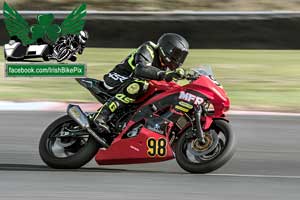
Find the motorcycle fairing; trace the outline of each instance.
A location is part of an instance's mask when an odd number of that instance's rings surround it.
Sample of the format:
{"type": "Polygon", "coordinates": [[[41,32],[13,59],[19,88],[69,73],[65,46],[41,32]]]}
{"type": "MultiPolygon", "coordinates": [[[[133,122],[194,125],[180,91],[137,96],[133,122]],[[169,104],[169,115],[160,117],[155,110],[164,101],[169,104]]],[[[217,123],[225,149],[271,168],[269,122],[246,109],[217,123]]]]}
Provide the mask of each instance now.
{"type": "Polygon", "coordinates": [[[176,91],[171,94],[165,95],[162,93],[164,95],[157,95],[160,98],[154,102],[151,103],[153,104],[148,104],[147,102],[138,109],[138,110],[132,118],[133,121],[137,122],[143,119],[144,118],[149,116],[154,113],[154,112],[163,110],[163,109],[171,106],[176,104],[178,99],[178,95],[179,95],[177,91],[176,91]]]}
{"type": "Polygon", "coordinates": [[[134,137],[123,139],[121,134],[116,138],[108,149],[100,149],[97,154],[95,158],[96,162],[100,165],[125,164],[145,163],[152,162],[157,162],[169,160],[174,158],[174,154],[167,137],[163,135],[154,132],[143,127],[142,127],[136,137],[134,137]],[[163,154],[156,152],[158,148],[163,148],[163,154]],[[161,147],[154,147],[154,145],[160,145],[160,143],[164,145],[161,147]]]}
{"type": "MultiPolygon", "coordinates": [[[[172,159],[174,158],[171,146],[169,145],[170,131],[175,124],[180,128],[185,127],[189,122],[187,119],[182,125],[178,125],[179,121],[185,121],[180,118],[186,118],[182,112],[176,111],[175,106],[178,105],[179,100],[180,90],[174,87],[174,89],[159,94],[149,99],[145,104],[140,107],[127,124],[126,127],[112,143],[108,149],[100,149],[95,158],[97,163],[102,165],[111,164],[122,164],[156,162],[172,159]],[[147,141],[152,138],[152,143],[166,142],[164,148],[166,152],[163,156],[156,154],[153,156],[149,155],[149,146],[147,146],[147,141]],[[139,130],[138,134],[132,137],[127,137],[127,134],[137,125],[141,123],[143,127],[139,130]],[[158,118],[162,118],[159,120],[163,123],[156,123],[161,125],[156,129],[152,129],[147,125],[151,124],[151,120],[155,120],[158,118]],[[167,126],[160,128],[164,123],[167,126]]],[[[204,96],[199,93],[191,91],[195,94],[204,98],[204,96]]]]}
{"type": "Polygon", "coordinates": [[[220,86],[216,86],[216,85],[209,77],[205,76],[201,76],[196,80],[182,87],[182,89],[196,91],[201,94],[204,94],[207,99],[208,99],[210,103],[212,103],[214,107],[214,111],[213,118],[223,117],[224,113],[224,112],[228,110],[230,105],[230,101],[225,92],[220,86]]]}
{"type": "MultiPolygon", "coordinates": [[[[126,127],[114,140],[111,145],[108,149],[100,149],[95,158],[97,163],[105,165],[108,164],[121,164],[156,162],[172,159],[174,158],[173,151],[169,143],[169,136],[170,130],[174,123],[165,118],[165,122],[169,123],[165,126],[165,133],[159,133],[144,127],[152,120],[156,117],[161,117],[155,113],[163,110],[166,108],[176,104],[179,95],[178,91],[173,91],[173,95],[167,92],[157,95],[157,96],[161,95],[161,99],[151,104],[141,106],[139,110],[132,116],[131,120],[127,123],[126,127]],[[149,155],[149,148],[151,151],[151,147],[147,146],[147,142],[150,139],[157,143],[161,142],[165,142],[164,148],[166,153],[163,155],[156,154],[154,155],[149,155]],[[136,136],[132,137],[125,136],[138,124],[142,124],[143,127],[141,128],[136,136]],[[155,106],[155,109],[152,107],[155,106]],[[164,93],[168,93],[167,95],[164,93]]],[[[166,110],[167,115],[171,110],[166,110]]],[[[179,117],[182,115],[178,115],[179,117]]]]}
{"type": "Polygon", "coordinates": [[[198,79],[182,87],[181,87],[176,84],[167,85],[169,84],[162,82],[162,84],[151,81],[149,90],[144,98],[147,101],[140,106],[122,131],[114,140],[108,149],[100,149],[97,154],[95,159],[98,164],[127,164],[136,163],[157,162],[167,160],[174,158],[172,149],[169,143],[170,135],[170,129],[175,125],[182,130],[190,123],[187,119],[181,126],[181,128],[177,125],[180,118],[185,118],[183,110],[176,110],[176,106],[182,101],[193,107],[196,103],[195,99],[201,99],[204,101],[197,101],[202,103],[208,100],[214,105],[215,110],[213,115],[204,117],[201,121],[203,120],[203,130],[209,129],[214,117],[218,116],[223,113],[229,103],[230,102],[221,88],[216,88],[216,86],[208,77],[203,76],[198,79]],[[147,127],[149,120],[154,120],[156,116],[161,116],[168,124],[167,128],[163,127],[166,131],[162,135],[162,129],[151,128],[147,127]],[[164,143],[163,152],[167,152],[162,156],[157,154],[149,144],[149,139],[151,145],[164,143]],[[141,123],[142,127],[138,133],[132,137],[128,137],[127,134],[135,127],[141,123]],[[181,92],[185,92],[182,96],[187,95],[186,98],[180,99],[179,97],[181,92]]]}

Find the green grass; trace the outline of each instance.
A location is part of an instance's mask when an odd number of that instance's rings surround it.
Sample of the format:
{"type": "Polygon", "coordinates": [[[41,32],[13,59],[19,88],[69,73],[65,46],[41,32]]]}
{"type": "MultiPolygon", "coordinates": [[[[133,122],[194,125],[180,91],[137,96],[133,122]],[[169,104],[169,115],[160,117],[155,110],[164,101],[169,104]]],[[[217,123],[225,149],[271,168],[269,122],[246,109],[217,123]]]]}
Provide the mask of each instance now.
{"type": "MultiPolygon", "coordinates": [[[[212,66],[216,77],[223,85],[231,99],[233,108],[243,108],[265,110],[282,110],[300,112],[300,69],[299,65],[300,61],[300,51],[266,50],[191,50],[184,67],[189,68],[200,66],[202,64],[208,64],[212,66]]],[[[0,81],[0,100],[31,101],[41,100],[46,101],[96,101],[93,97],[73,79],[63,78],[2,78],[0,81]]],[[[126,56],[130,53],[131,49],[103,49],[89,48],[85,50],[84,55],[80,56],[78,61],[87,63],[89,77],[101,79],[103,75],[111,69],[126,56]]],[[[1,71],[3,77],[3,64],[1,71]]]]}

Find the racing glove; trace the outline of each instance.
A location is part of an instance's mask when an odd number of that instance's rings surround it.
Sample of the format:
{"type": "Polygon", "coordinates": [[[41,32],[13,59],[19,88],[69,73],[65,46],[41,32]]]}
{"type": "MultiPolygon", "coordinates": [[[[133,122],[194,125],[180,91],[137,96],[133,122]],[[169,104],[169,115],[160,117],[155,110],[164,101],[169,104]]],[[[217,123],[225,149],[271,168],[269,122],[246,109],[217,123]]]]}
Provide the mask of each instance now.
{"type": "Polygon", "coordinates": [[[164,80],[168,82],[173,81],[177,81],[175,80],[182,79],[184,77],[185,73],[184,69],[180,68],[178,68],[174,71],[166,72],[165,71],[164,80]]]}

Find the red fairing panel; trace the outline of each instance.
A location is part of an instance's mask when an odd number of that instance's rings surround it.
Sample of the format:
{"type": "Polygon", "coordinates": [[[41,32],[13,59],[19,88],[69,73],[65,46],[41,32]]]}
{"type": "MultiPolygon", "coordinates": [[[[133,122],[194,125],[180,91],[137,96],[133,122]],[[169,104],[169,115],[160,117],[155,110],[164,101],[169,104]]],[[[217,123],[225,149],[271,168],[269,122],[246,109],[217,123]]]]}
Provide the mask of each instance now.
{"type": "Polygon", "coordinates": [[[123,134],[121,134],[116,138],[112,144],[107,150],[103,149],[99,150],[95,158],[96,162],[100,165],[123,164],[147,163],[150,162],[158,162],[172,159],[174,158],[174,154],[172,149],[167,138],[163,135],[153,132],[145,128],[141,128],[139,134],[135,137],[122,139],[123,134]]]}
{"type": "Polygon", "coordinates": [[[224,89],[218,86],[207,77],[205,76],[201,76],[200,78],[193,82],[182,87],[185,89],[188,89],[196,91],[201,93],[205,95],[210,101],[214,106],[215,112],[214,117],[219,117],[223,116],[225,111],[229,110],[230,103],[229,99],[224,89]]]}
{"type": "MultiPolygon", "coordinates": [[[[144,127],[140,130],[137,136],[128,138],[127,134],[131,127],[138,122],[131,120],[114,141],[108,149],[100,149],[95,158],[97,163],[101,165],[122,164],[147,163],[148,162],[158,162],[173,159],[174,154],[168,140],[169,136],[166,132],[167,136],[156,133],[144,127]]],[[[188,93],[190,91],[194,91],[200,93],[208,98],[210,102],[214,105],[214,113],[211,115],[204,116],[201,120],[203,124],[203,129],[206,130],[210,128],[214,118],[225,117],[224,112],[229,109],[230,102],[224,90],[213,82],[209,77],[201,76],[198,79],[184,86],[180,86],[175,83],[168,83],[164,81],[150,81],[148,91],[139,101],[144,102],[140,109],[144,106],[156,102],[158,102],[165,97],[178,93],[179,97],[181,91],[188,93]],[[159,94],[155,93],[159,91],[159,94]]],[[[190,99],[195,101],[196,103],[197,97],[190,99]]]]}
{"type": "MultiPolygon", "coordinates": [[[[149,80],[149,86],[146,94],[145,94],[134,103],[139,103],[144,102],[151,96],[152,96],[155,92],[160,91],[164,93],[159,95],[162,95],[159,97],[161,98],[168,95],[169,94],[165,92],[178,88],[177,89],[179,90],[176,91],[180,91],[181,90],[181,86],[180,86],[174,82],[170,82],[162,81],[151,80],[150,82],[149,80]]],[[[151,101],[154,101],[156,100],[152,100],[152,98],[151,97],[151,101]]],[[[143,106],[147,104],[145,102],[144,105],[143,106]]],[[[160,99],[159,98],[155,98],[158,99],[160,99]]]]}

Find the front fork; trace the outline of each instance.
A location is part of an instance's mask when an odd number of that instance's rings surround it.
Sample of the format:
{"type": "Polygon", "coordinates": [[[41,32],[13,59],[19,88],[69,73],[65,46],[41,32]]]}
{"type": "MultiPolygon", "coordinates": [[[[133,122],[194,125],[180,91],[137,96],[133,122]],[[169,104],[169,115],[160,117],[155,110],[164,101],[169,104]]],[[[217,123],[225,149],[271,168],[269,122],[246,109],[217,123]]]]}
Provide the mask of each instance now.
{"type": "Polygon", "coordinates": [[[202,108],[201,106],[197,106],[195,109],[195,115],[196,125],[197,133],[196,135],[199,141],[203,144],[205,144],[206,140],[205,142],[205,136],[202,128],[201,121],[202,108]]]}

